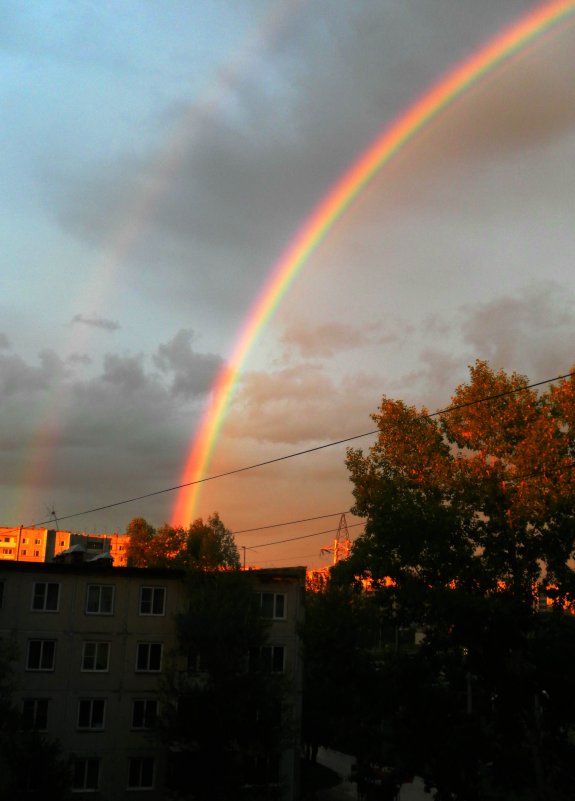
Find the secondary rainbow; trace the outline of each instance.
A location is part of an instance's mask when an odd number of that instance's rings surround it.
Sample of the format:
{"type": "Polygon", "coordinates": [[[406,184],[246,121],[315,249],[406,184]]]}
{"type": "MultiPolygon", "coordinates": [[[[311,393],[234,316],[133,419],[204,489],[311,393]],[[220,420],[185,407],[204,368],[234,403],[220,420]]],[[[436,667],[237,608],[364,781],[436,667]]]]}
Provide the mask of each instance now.
{"type": "Polygon", "coordinates": [[[499,33],[444,76],[394,120],[367,148],[333,185],[300,227],[295,236],[273,267],[266,282],[249,312],[227,362],[218,375],[212,388],[211,401],[200,421],[187,457],[172,515],[172,524],[185,524],[194,518],[199,487],[206,478],[206,471],[242,367],[254,342],[274,312],[288,288],[308,259],[354,200],[379,172],[415,135],[465,91],[522,48],[575,13],[575,0],[558,0],[542,4],[499,33]]]}

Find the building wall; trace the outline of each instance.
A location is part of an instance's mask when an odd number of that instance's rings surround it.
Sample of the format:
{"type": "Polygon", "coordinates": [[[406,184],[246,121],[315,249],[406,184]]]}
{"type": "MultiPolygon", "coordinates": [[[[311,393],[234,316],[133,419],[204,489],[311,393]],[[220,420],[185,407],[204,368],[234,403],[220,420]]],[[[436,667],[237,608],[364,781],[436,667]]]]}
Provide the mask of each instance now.
{"type": "Polygon", "coordinates": [[[111,553],[115,566],[123,567],[127,566],[127,547],[129,543],[128,535],[112,534],[90,534],[48,529],[19,527],[15,528],[0,527],[0,561],[20,561],[43,562],[49,561],[55,556],[75,545],[81,545],[86,548],[87,558],[107,552],[111,553]]]}
{"type": "MultiPolygon", "coordinates": [[[[64,754],[78,764],[77,771],[90,770],[88,760],[99,760],[98,789],[101,797],[110,801],[143,797],[152,801],[162,798],[165,755],[150,731],[133,728],[134,702],[159,702],[160,679],[168,659],[177,652],[175,614],[185,608],[185,588],[180,571],[107,567],[97,563],[65,564],[56,562],[37,564],[17,561],[0,564],[0,639],[13,640],[17,648],[16,673],[17,681],[16,702],[22,707],[47,706],[47,733],[60,741],[64,754]],[[130,761],[139,759],[144,774],[154,759],[154,786],[142,790],[128,789],[130,761]],[[95,649],[109,653],[106,669],[94,670],[95,649]],[[144,657],[157,657],[157,644],[162,644],[161,665],[146,665],[152,670],[142,670],[144,657]],[[90,712],[96,727],[84,727],[90,712]],[[104,701],[103,728],[97,719],[104,701]],[[108,606],[113,592],[113,610],[108,606]],[[54,642],[53,663],[49,658],[54,642]]],[[[301,668],[297,627],[303,613],[304,569],[250,571],[255,591],[264,594],[266,602],[283,594],[284,600],[276,603],[270,627],[270,645],[285,648],[284,668],[293,698],[294,724],[299,727],[301,703],[301,668]]],[[[286,801],[295,801],[299,761],[298,742],[282,754],[281,781],[287,787],[286,801]]]]}

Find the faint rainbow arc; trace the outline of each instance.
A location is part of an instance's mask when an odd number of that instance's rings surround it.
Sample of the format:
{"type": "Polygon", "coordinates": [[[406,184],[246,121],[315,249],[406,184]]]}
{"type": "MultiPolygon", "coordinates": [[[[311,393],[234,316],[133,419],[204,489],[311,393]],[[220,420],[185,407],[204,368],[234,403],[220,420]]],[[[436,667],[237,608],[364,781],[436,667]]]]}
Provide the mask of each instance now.
{"type": "Polygon", "coordinates": [[[303,223],[272,269],[266,283],[251,307],[228,360],[217,376],[212,388],[211,402],[202,416],[187,457],[180,484],[184,485],[178,492],[172,515],[172,524],[186,523],[193,518],[197,497],[230,402],[242,367],[258,335],[274,312],[286,291],[312,253],[316,250],[332,227],[379,171],[423,128],[466,90],[523,47],[575,13],[575,0],[555,0],[537,7],[491,39],[437,82],[384,129],[331,187],[303,223]]]}

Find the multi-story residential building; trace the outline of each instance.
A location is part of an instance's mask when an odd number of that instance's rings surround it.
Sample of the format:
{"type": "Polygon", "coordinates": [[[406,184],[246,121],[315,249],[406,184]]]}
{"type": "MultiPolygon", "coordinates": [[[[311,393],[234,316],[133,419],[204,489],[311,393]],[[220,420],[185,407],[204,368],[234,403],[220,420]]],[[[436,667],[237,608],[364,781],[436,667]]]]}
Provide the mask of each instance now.
{"type": "MultiPolygon", "coordinates": [[[[178,654],[175,615],[187,607],[183,572],[148,568],[113,567],[110,558],[85,559],[82,549],[72,547],[58,561],[38,563],[13,560],[0,563],[0,639],[14,641],[17,657],[14,665],[16,684],[15,701],[27,726],[57,739],[70,762],[73,793],[115,801],[128,798],[163,799],[167,755],[153,731],[160,704],[160,681],[169,658],[178,654]]],[[[269,654],[275,669],[288,674],[296,724],[301,702],[301,668],[297,629],[302,613],[305,568],[249,571],[255,590],[260,596],[262,615],[270,619],[269,654]]],[[[278,770],[286,801],[295,801],[299,759],[296,742],[283,752],[278,770]]]]}
{"type": "Polygon", "coordinates": [[[82,545],[85,549],[88,556],[96,556],[103,553],[109,553],[113,556],[115,566],[127,566],[127,547],[129,543],[129,536],[117,534],[94,534],[80,533],[42,528],[30,528],[18,527],[14,528],[0,527],[0,561],[20,561],[43,562],[52,560],[57,555],[75,545],[82,545]]]}

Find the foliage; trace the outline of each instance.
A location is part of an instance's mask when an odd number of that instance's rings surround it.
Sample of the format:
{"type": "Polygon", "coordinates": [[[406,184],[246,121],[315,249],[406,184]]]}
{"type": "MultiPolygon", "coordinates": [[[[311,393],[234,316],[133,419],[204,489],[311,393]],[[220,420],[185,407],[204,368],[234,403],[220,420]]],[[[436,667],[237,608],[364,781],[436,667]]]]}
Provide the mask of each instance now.
{"type": "Polygon", "coordinates": [[[184,672],[171,671],[166,688],[167,703],[162,725],[163,735],[171,743],[172,755],[171,789],[177,797],[198,801],[233,801],[263,796],[271,801],[274,797],[272,767],[289,732],[289,721],[283,701],[284,692],[283,677],[268,673],[258,657],[267,637],[267,623],[260,616],[259,597],[255,594],[250,575],[239,571],[196,571],[188,575],[189,607],[177,620],[181,653],[187,657],[188,667],[184,672]],[[256,762],[264,768],[257,777],[253,774],[256,762]],[[271,771],[266,776],[266,764],[271,771]]]}
{"type": "Polygon", "coordinates": [[[374,640],[372,611],[368,599],[344,586],[337,586],[331,581],[318,592],[307,591],[305,621],[300,632],[303,649],[304,678],[303,715],[303,736],[308,758],[314,763],[319,744],[347,752],[368,750],[374,727],[379,721],[376,711],[373,665],[369,649],[374,640]]]}
{"type": "Polygon", "coordinates": [[[202,518],[198,518],[185,529],[181,527],[172,527],[167,524],[156,530],[142,518],[135,518],[129,523],[126,533],[130,538],[127,554],[133,565],[140,567],[170,567],[188,570],[238,569],[240,565],[239,554],[232,534],[225,526],[216,512],[204,522],[202,518]]]}
{"type": "Polygon", "coordinates": [[[400,770],[417,771],[436,785],[439,799],[567,799],[574,791],[568,769],[575,756],[569,733],[575,725],[575,709],[561,672],[570,664],[575,646],[575,621],[563,611],[575,604],[575,522],[573,461],[575,454],[575,377],[537,393],[524,376],[493,371],[486,362],[478,361],[470,368],[470,382],[456,388],[450,409],[434,416],[385,397],[376,416],[380,437],[366,456],[361,450],[349,450],[347,462],[354,488],[354,513],[367,518],[365,533],[355,542],[350,559],[333,570],[333,581],[358,588],[361,580],[368,582],[382,621],[389,621],[399,630],[419,628],[425,644],[417,651],[386,650],[377,666],[382,719],[379,750],[400,770]],[[536,605],[538,587],[553,588],[554,609],[541,616],[536,605]]]}
{"type": "Polygon", "coordinates": [[[68,798],[69,784],[69,773],[66,765],[60,758],[60,749],[56,742],[34,731],[23,731],[19,712],[13,702],[14,680],[11,663],[14,656],[10,642],[0,641],[0,798],[12,801],[63,801],[68,798]]]}

